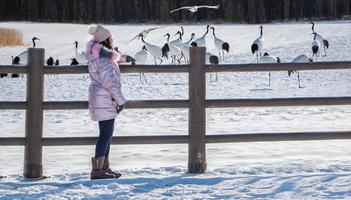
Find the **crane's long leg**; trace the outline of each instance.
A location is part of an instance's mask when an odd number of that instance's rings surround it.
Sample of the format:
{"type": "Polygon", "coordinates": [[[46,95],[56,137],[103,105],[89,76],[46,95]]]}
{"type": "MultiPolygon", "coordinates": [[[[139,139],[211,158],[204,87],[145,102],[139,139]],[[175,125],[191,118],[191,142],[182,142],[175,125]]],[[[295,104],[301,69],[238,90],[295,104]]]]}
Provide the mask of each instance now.
{"type": "Polygon", "coordinates": [[[144,73],[142,73],[145,83],[147,83],[147,80],[144,73]]]}
{"type": "Polygon", "coordinates": [[[298,80],[299,88],[302,88],[300,84],[300,80],[299,71],[297,71],[298,75],[298,80]]]}
{"type": "Polygon", "coordinates": [[[140,72],[139,75],[140,83],[142,83],[142,78],[143,78],[145,83],[147,83],[147,80],[144,73],[142,72],[140,72]]]}
{"type": "Polygon", "coordinates": [[[182,53],[180,58],[179,59],[179,64],[181,61],[183,57],[185,62],[186,62],[186,59],[183,53],[182,53]]]}
{"type": "Polygon", "coordinates": [[[269,72],[269,86],[271,86],[271,72],[269,72]]]}
{"type": "Polygon", "coordinates": [[[322,57],[326,57],[327,56],[326,51],[325,45],[324,47],[324,56],[322,57]]]}
{"type": "MultiPolygon", "coordinates": [[[[222,50],[223,61],[224,63],[224,54],[225,54],[224,50],[222,50]]],[[[229,57],[229,53],[228,51],[228,55],[229,57]]]]}

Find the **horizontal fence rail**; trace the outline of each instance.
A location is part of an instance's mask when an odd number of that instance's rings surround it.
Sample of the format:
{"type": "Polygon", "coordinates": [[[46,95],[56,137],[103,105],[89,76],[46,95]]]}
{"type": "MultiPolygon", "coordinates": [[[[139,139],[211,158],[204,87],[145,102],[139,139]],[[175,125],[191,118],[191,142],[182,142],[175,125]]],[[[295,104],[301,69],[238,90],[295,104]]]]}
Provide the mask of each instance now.
{"type": "MultiPolygon", "coordinates": [[[[347,105],[351,105],[351,97],[313,97],[309,98],[282,98],[260,99],[210,99],[205,101],[205,108],[222,108],[245,107],[269,107],[308,106],[347,105]]],[[[189,100],[129,100],[126,104],[125,109],[140,109],[163,108],[189,108],[189,100]]],[[[56,101],[52,102],[43,102],[44,110],[71,110],[88,109],[88,101],[56,101]]],[[[0,102],[0,109],[15,110],[23,110],[27,109],[26,102],[0,102]]]]}
{"type": "Polygon", "coordinates": [[[232,64],[210,65],[206,65],[206,72],[245,72],[268,71],[277,71],[300,70],[334,70],[347,69],[351,69],[351,61],[346,61],[348,62],[326,62],[304,63],[276,63],[272,64],[268,63],[250,64],[232,64]]]}
{"type": "MultiPolygon", "coordinates": [[[[206,72],[246,72],[269,71],[280,71],[297,70],[301,71],[308,70],[330,70],[351,69],[351,61],[344,61],[342,62],[326,62],[304,63],[260,63],[238,64],[228,64],[214,65],[206,64],[205,67],[206,72]]],[[[122,73],[137,73],[141,72],[146,73],[189,73],[189,65],[163,65],[159,66],[151,65],[139,65],[135,66],[122,64],[120,67],[122,73]]],[[[44,74],[84,74],[88,73],[88,69],[87,65],[83,65],[73,66],[68,65],[66,66],[44,66],[44,74]]],[[[0,73],[14,73],[27,74],[27,66],[22,66],[4,65],[0,67],[0,73]]]]}
{"type": "MultiPolygon", "coordinates": [[[[211,108],[269,107],[312,106],[351,105],[351,97],[309,97],[250,99],[246,98],[236,99],[206,99],[206,73],[215,72],[250,72],[273,71],[304,70],[338,70],[351,69],[351,61],[343,62],[288,63],[262,64],[235,64],[213,65],[205,64],[206,50],[201,48],[190,48],[190,63],[183,65],[163,65],[159,66],[149,65],[120,65],[121,73],[187,73],[189,77],[189,99],[169,100],[131,100],[126,103],[125,108],[130,109],[159,109],[188,108],[189,122],[187,135],[141,136],[119,136],[113,137],[112,144],[125,145],[148,144],[188,144],[188,172],[203,173],[206,169],[206,143],[266,142],[281,141],[322,140],[336,140],[351,139],[351,131],[305,132],[263,133],[243,133],[220,135],[206,135],[206,109],[211,108]]],[[[26,101],[0,101],[0,110],[26,110],[26,116],[25,137],[0,137],[0,146],[25,146],[24,176],[28,178],[37,178],[42,176],[42,146],[51,146],[95,145],[97,137],[43,137],[43,110],[59,110],[88,109],[88,101],[44,101],[43,96],[44,83],[43,78],[45,74],[88,74],[88,65],[68,66],[44,66],[45,49],[29,48],[28,53],[28,66],[16,66],[6,65],[0,66],[0,73],[10,73],[27,74],[27,96],[26,101]]]]}
{"type": "MultiPolygon", "coordinates": [[[[338,140],[351,139],[351,131],[335,131],[333,132],[297,132],[275,133],[249,133],[237,134],[215,135],[206,135],[205,138],[206,143],[232,143],[255,142],[270,142],[289,141],[312,140],[338,140]]],[[[184,144],[189,142],[189,135],[175,135],[169,136],[117,136],[113,137],[112,144],[125,145],[152,144],[184,144]]],[[[52,137],[48,138],[42,138],[42,146],[64,146],[87,145],[93,145],[96,143],[97,137],[52,137]]],[[[0,138],[0,145],[5,146],[20,146],[25,144],[25,138],[18,137],[0,138]]]]}
{"type": "Polygon", "coordinates": [[[211,100],[206,100],[206,108],[218,108],[241,107],[277,107],[300,106],[316,106],[339,105],[351,105],[351,97],[313,97],[309,98],[283,98],[261,99],[233,99],[211,100]]]}

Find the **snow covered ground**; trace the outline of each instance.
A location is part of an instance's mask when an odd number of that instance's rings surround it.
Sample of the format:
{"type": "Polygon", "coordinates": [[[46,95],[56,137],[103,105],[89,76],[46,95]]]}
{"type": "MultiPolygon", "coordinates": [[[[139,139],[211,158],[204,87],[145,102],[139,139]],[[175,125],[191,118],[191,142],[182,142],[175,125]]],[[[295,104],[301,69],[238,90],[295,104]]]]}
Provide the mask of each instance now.
{"type": "MultiPolygon", "coordinates": [[[[112,199],[292,199],[351,199],[351,155],[350,141],[315,141],[225,144],[207,144],[208,171],[203,175],[186,174],[187,160],[187,145],[129,145],[112,147],[112,165],[123,172],[123,177],[117,180],[99,181],[89,181],[90,157],[93,153],[94,146],[64,147],[45,147],[43,156],[44,174],[51,177],[40,181],[25,180],[21,177],[23,164],[23,147],[0,147],[3,153],[0,157],[0,175],[8,177],[0,179],[0,199],[70,199],[112,199]]],[[[207,109],[207,134],[219,134],[302,131],[350,131],[351,106],[323,106],[315,107],[220,109],[207,109]]],[[[218,82],[207,84],[207,98],[260,98],[346,96],[351,96],[351,70],[331,70],[327,71],[305,71],[300,74],[303,88],[298,88],[296,74],[288,77],[286,72],[272,72],[272,86],[268,87],[268,76],[267,72],[239,73],[220,73],[218,82]]],[[[34,35],[41,39],[36,46],[46,48],[46,56],[60,59],[62,63],[67,63],[74,54],[74,40],[79,41],[79,50],[84,50],[84,43],[88,40],[87,25],[1,22],[0,27],[15,28],[21,30],[30,47],[30,40],[34,35]]],[[[170,109],[162,110],[147,109],[143,110],[126,110],[117,118],[115,135],[170,135],[187,134],[188,114],[187,109],[170,109]]],[[[312,41],[311,24],[307,23],[288,23],[264,24],[264,50],[275,56],[280,56],[283,62],[290,62],[294,56],[303,53],[310,54],[310,46],[312,41]]],[[[128,99],[188,99],[187,74],[146,74],[149,84],[140,84],[138,74],[122,74],[123,91],[128,99]]],[[[44,137],[79,136],[96,136],[98,130],[96,124],[90,121],[86,109],[75,111],[44,111],[44,137]]],[[[248,63],[255,62],[255,58],[250,51],[251,42],[259,36],[259,25],[215,24],[217,36],[229,43],[231,50],[224,63],[248,63]]],[[[320,61],[351,61],[351,21],[324,21],[316,23],[316,31],[328,39],[330,43],[327,57],[322,57],[320,61]]],[[[45,100],[54,101],[87,100],[87,89],[90,82],[86,75],[45,76],[45,100]]],[[[120,50],[127,54],[134,55],[142,46],[141,41],[127,42],[138,32],[156,25],[108,25],[120,50]]],[[[24,137],[25,111],[0,110],[0,137],[24,137]]],[[[16,79],[0,79],[0,101],[24,101],[26,78],[16,79]]],[[[174,35],[181,25],[171,25],[151,33],[146,40],[161,45],[166,41],[162,36],[168,32],[174,35]]],[[[16,55],[26,47],[0,48],[0,64],[10,64],[12,55],[16,55]]],[[[200,37],[205,31],[205,25],[184,25],[186,40],[193,31],[200,37]]],[[[213,43],[213,38],[211,34],[207,37],[208,51],[216,53],[213,43]]]]}

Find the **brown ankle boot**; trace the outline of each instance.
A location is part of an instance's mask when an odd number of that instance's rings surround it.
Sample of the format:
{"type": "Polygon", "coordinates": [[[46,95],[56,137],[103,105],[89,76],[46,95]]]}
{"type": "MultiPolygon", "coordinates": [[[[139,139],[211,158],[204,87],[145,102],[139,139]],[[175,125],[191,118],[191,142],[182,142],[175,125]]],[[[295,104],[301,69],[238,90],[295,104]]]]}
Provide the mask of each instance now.
{"type": "Polygon", "coordinates": [[[102,157],[92,158],[92,164],[91,179],[111,179],[116,177],[113,174],[109,174],[105,172],[102,168],[105,158],[103,155],[102,157]]]}
{"type": "Polygon", "coordinates": [[[110,158],[106,157],[105,158],[102,169],[106,172],[106,173],[111,174],[115,176],[115,178],[119,178],[121,175],[121,173],[116,171],[111,170],[109,166],[109,159],[110,158]]]}

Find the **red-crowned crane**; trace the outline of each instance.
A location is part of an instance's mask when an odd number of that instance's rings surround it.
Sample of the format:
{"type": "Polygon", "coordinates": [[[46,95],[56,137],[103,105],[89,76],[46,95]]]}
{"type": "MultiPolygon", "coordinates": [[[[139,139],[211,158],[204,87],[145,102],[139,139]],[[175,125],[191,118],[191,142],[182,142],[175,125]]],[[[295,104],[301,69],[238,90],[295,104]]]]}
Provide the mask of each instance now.
{"type": "MultiPolygon", "coordinates": [[[[149,52],[148,54],[148,52],[145,46],[145,44],[140,51],[136,52],[134,56],[136,64],[146,64],[149,52]]],[[[147,82],[147,80],[144,74],[144,73],[141,72],[139,73],[140,83],[142,82],[142,75],[146,84],[147,82]]]]}
{"type": "Polygon", "coordinates": [[[257,59],[257,63],[259,58],[259,57],[263,56],[261,54],[263,46],[263,27],[261,24],[260,29],[260,36],[255,40],[254,41],[252,45],[251,46],[251,50],[252,54],[256,54],[257,59]]]}
{"type": "Polygon", "coordinates": [[[316,41],[317,34],[315,33],[313,33],[314,37],[314,39],[312,43],[312,51],[313,55],[312,53],[312,58],[315,57],[317,61],[319,56],[320,50],[320,43],[317,39],[316,41]]]}
{"type": "Polygon", "coordinates": [[[212,26],[208,25],[207,25],[206,29],[208,30],[199,38],[194,41],[192,41],[196,43],[198,47],[206,47],[206,37],[209,31],[209,28],[212,26]]]}
{"type": "Polygon", "coordinates": [[[324,54],[323,56],[325,57],[327,55],[326,53],[326,49],[330,48],[329,47],[329,41],[324,38],[324,37],[317,33],[314,29],[315,24],[312,20],[311,25],[312,23],[312,33],[316,33],[316,39],[320,41],[322,44],[323,42],[324,54]]]}
{"type": "MultiPolygon", "coordinates": [[[[297,56],[292,60],[292,63],[312,63],[313,61],[314,60],[310,58],[305,54],[301,54],[297,56]]],[[[299,88],[302,88],[300,84],[300,80],[299,71],[297,71],[298,80],[299,88]]],[[[292,73],[296,71],[289,70],[288,73],[289,77],[291,74],[292,73]]]]}
{"type": "Polygon", "coordinates": [[[155,64],[156,66],[157,64],[157,60],[158,58],[161,62],[159,64],[163,63],[162,62],[162,57],[166,57],[168,59],[169,46],[167,45],[161,48],[161,47],[151,44],[147,42],[145,42],[144,37],[141,33],[139,36],[139,37],[145,45],[147,50],[152,56],[154,58],[155,64]]]}
{"type": "MultiPolygon", "coordinates": [[[[29,49],[25,50],[16,56],[15,56],[14,60],[18,60],[18,66],[19,64],[23,65],[26,65],[27,63],[27,58],[28,50],[29,49]]],[[[34,41],[39,40],[40,42],[40,39],[36,37],[34,37],[32,38],[33,48],[37,47],[36,46],[36,42],[34,41]]]]}
{"type": "MultiPolygon", "coordinates": [[[[281,63],[281,61],[279,57],[275,57],[271,56],[267,53],[265,51],[264,55],[265,56],[263,56],[258,59],[258,63],[281,63]]],[[[269,72],[269,87],[271,84],[271,72],[269,72]]]]}
{"type": "Polygon", "coordinates": [[[215,35],[215,29],[212,25],[211,29],[213,30],[214,43],[216,47],[218,50],[219,54],[219,58],[221,58],[221,55],[223,60],[224,60],[224,51],[228,51],[226,52],[229,53],[229,44],[226,42],[222,40],[215,35]]]}

